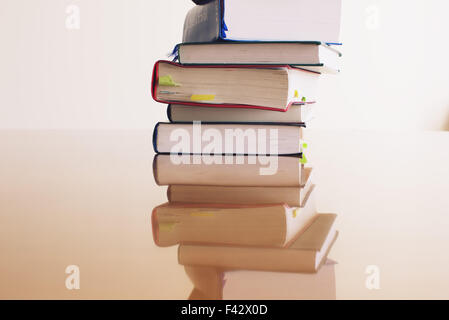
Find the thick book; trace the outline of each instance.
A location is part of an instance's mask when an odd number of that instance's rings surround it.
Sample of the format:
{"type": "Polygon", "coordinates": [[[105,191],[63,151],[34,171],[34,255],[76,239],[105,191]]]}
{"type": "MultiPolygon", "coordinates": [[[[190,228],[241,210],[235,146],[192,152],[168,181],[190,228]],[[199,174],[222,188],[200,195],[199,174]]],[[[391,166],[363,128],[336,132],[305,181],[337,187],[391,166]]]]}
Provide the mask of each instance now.
{"type": "Polygon", "coordinates": [[[185,19],[183,34],[183,42],[210,42],[220,40],[263,41],[320,41],[330,44],[340,44],[341,0],[288,0],[266,1],[261,4],[261,0],[215,0],[204,4],[193,7],[188,13],[185,19]]]}
{"type": "Polygon", "coordinates": [[[312,168],[305,168],[303,173],[306,182],[303,186],[295,187],[248,187],[226,186],[206,186],[184,185],[170,185],[167,190],[167,195],[169,202],[173,203],[220,204],[238,204],[243,205],[256,204],[260,205],[265,204],[284,203],[292,207],[298,207],[304,205],[304,199],[311,189],[313,185],[313,172],[312,168]]]}
{"type": "Polygon", "coordinates": [[[326,259],[329,252],[338,235],[335,226],[336,214],[319,214],[311,225],[289,246],[285,248],[265,247],[232,246],[181,244],[178,250],[178,261],[181,265],[200,266],[211,266],[228,270],[254,270],[267,271],[290,272],[316,273],[326,259]]]}
{"type": "Polygon", "coordinates": [[[244,64],[260,64],[291,65],[314,71],[325,73],[338,73],[341,53],[333,47],[321,42],[249,42],[235,41],[233,42],[195,43],[182,43],[177,45],[173,54],[181,64],[244,64]]]}
{"type": "Polygon", "coordinates": [[[274,187],[299,187],[305,185],[305,179],[303,171],[304,166],[297,157],[279,156],[221,156],[169,155],[159,154],[154,157],[153,164],[153,173],[155,180],[158,185],[191,185],[214,186],[240,186],[251,187],[255,186],[274,187]]]}
{"type": "Polygon", "coordinates": [[[336,300],[336,283],[335,268],[336,262],[328,258],[321,268],[316,274],[263,271],[234,270],[228,271],[212,267],[185,266],[185,271],[192,283],[194,287],[188,298],[190,300],[336,300]]]}
{"type": "Polygon", "coordinates": [[[256,246],[285,247],[311,224],[316,216],[316,210],[313,187],[304,201],[303,207],[290,207],[284,204],[252,205],[238,205],[226,204],[222,205],[198,204],[178,204],[168,203],[154,208],[152,215],[152,225],[154,241],[156,245],[163,247],[179,244],[206,244],[256,246]]]}
{"type": "Polygon", "coordinates": [[[174,153],[181,154],[237,155],[277,155],[296,156],[300,157],[302,153],[302,147],[300,142],[302,138],[302,129],[304,125],[298,124],[260,123],[216,123],[212,122],[180,123],[163,123],[161,122],[156,124],[153,133],[153,145],[155,153],[168,154],[174,153]]]}
{"type": "Polygon", "coordinates": [[[197,106],[189,106],[177,104],[169,104],[167,108],[167,115],[169,120],[174,123],[199,121],[206,122],[233,122],[237,123],[262,122],[292,123],[296,123],[304,125],[313,119],[313,114],[314,104],[294,104],[285,112],[272,112],[268,110],[241,108],[213,108],[197,106]]]}
{"type": "Polygon", "coordinates": [[[315,103],[316,99],[316,89],[320,73],[309,71],[287,65],[182,65],[168,61],[157,61],[154,66],[151,89],[153,98],[158,102],[167,103],[174,103],[186,105],[216,107],[253,108],[280,111],[285,111],[293,104],[315,103]]]}

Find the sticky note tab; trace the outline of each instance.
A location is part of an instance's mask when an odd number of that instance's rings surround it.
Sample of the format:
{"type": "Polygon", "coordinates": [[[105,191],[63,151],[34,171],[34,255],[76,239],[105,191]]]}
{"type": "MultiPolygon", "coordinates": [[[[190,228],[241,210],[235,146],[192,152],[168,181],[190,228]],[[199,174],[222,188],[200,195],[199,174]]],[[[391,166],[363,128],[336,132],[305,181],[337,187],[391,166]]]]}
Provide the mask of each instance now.
{"type": "Polygon", "coordinates": [[[200,217],[210,217],[214,216],[214,213],[210,212],[204,212],[196,211],[198,212],[193,212],[190,214],[191,216],[200,217]]]}
{"type": "Polygon", "coordinates": [[[207,94],[194,94],[190,97],[191,101],[213,101],[215,99],[215,95],[207,94]]]}
{"type": "Polygon", "coordinates": [[[181,85],[176,83],[175,82],[170,75],[165,75],[167,76],[163,76],[159,77],[158,82],[159,85],[162,86],[167,86],[176,87],[181,85]]]}
{"type": "Polygon", "coordinates": [[[307,98],[306,100],[306,97],[303,96],[301,99],[302,102],[306,102],[307,98]]]}
{"type": "Polygon", "coordinates": [[[159,230],[165,232],[169,232],[173,231],[174,228],[176,224],[176,222],[165,222],[163,223],[159,223],[159,230]]]}
{"type": "Polygon", "coordinates": [[[302,156],[299,161],[301,164],[307,164],[308,161],[305,155],[303,153],[302,156]]]}
{"type": "Polygon", "coordinates": [[[293,218],[296,218],[298,213],[298,210],[300,209],[295,209],[292,213],[293,218]]]}
{"type": "Polygon", "coordinates": [[[294,98],[299,98],[299,94],[298,90],[295,90],[294,93],[294,98]]]}

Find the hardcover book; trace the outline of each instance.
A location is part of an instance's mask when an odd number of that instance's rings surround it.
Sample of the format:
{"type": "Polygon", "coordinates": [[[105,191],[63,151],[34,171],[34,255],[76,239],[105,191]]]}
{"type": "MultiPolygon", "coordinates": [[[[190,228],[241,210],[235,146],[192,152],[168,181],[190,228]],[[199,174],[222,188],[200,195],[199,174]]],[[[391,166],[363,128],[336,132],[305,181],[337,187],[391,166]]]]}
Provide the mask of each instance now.
{"type": "Polygon", "coordinates": [[[170,246],[182,243],[237,245],[283,247],[299,236],[312,222],[316,216],[316,211],[313,188],[312,188],[304,201],[303,207],[290,207],[284,204],[251,205],[221,204],[177,204],[169,203],[156,207],[152,214],[152,222],[154,241],[159,246],[170,246]]]}
{"type": "Polygon", "coordinates": [[[327,258],[328,253],[336,239],[338,233],[335,227],[336,214],[319,214],[308,228],[294,241],[287,248],[238,246],[203,244],[180,244],[178,252],[178,262],[183,265],[194,266],[212,266],[227,270],[254,270],[267,271],[290,272],[316,273],[327,258]]]}
{"type": "Polygon", "coordinates": [[[334,46],[330,46],[320,42],[251,42],[234,41],[230,42],[196,43],[182,43],[177,45],[173,54],[177,57],[176,59],[182,64],[260,64],[291,65],[314,71],[328,73],[337,73],[339,70],[339,62],[341,54],[334,46]]]}
{"type": "Polygon", "coordinates": [[[340,44],[341,0],[288,0],[264,1],[262,6],[260,0],[215,0],[194,7],[188,13],[184,21],[183,42],[210,42],[219,40],[268,41],[320,41],[331,44],[340,44]]]}
{"type": "Polygon", "coordinates": [[[206,153],[212,155],[270,155],[301,156],[302,148],[300,142],[302,138],[302,124],[250,123],[216,123],[206,122],[204,123],[158,123],[155,127],[153,134],[153,144],[155,153],[168,154],[172,153],[183,154],[201,154],[206,153]]]}
{"type": "Polygon", "coordinates": [[[316,101],[315,93],[319,77],[319,73],[305,70],[285,65],[182,65],[168,61],[157,61],[154,67],[152,82],[152,96],[156,101],[166,103],[174,103],[197,106],[247,108],[256,108],[279,111],[285,111],[293,104],[312,103],[316,101]]]}
{"type": "Polygon", "coordinates": [[[268,110],[264,110],[251,108],[213,108],[197,106],[188,106],[176,104],[170,104],[167,108],[167,115],[170,122],[191,122],[195,121],[210,122],[233,122],[237,123],[262,122],[295,123],[304,125],[313,119],[313,114],[314,104],[294,104],[285,112],[272,112],[268,110]]]}
{"type": "Polygon", "coordinates": [[[167,195],[169,202],[173,203],[220,204],[237,204],[244,205],[255,204],[259,205],[264,204],[284,203],[291,207],[298,207],[303,205],[305,197],[310,191],[313,185],[313,172],[312,168],[305,168],[303,172],[305,181],[304,186],[294,187],[269,187],[265,186],[257,187],[217,186],[174,185],[170,185],[167,190],[167,195]]]}
{"type": "Polygon", "coordinates": [[[270,187],[302,187],[305,183],[305,176],[303,173],[304,165],[300,163],[300,159],[295,157],[281,156],[209,156],[206,158],[200,155],[171,155],[159,154],[154,157],[153,166],[153,172],[155,180],[158,185],[190,185],[213,186],[270,187]]]}

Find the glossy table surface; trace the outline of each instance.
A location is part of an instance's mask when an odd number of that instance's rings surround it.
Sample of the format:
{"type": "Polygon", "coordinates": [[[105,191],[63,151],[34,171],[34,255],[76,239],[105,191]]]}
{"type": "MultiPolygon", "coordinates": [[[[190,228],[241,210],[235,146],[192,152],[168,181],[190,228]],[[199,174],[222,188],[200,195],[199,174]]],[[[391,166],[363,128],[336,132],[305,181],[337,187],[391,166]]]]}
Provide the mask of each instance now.
{"type": "MultiPolygon", "coordinates": [[[[158,187],[153,180],[151,164],[154,155],[151,144],[152,131],[0,131],[0,298],[65,299],[186,299],[193,287],[177,260],[177,247],[159,248],[153,244],[150,217],[152,208],[166,201],[166,187],[158,187]],[[80,290],[67,290],[65,268],[76,264],[80,269],[80,290]]],[[[314,166],[319,212],[338,212],[339,238],[329,256],[336,261],[337,299],[449,298],[449,132],[413,132],[327,131],[307,129],[309,163],[314,166]],[[367,267],[371,265],[378,266],[380,288],[371,290],[366,287],[367,267]]]]}

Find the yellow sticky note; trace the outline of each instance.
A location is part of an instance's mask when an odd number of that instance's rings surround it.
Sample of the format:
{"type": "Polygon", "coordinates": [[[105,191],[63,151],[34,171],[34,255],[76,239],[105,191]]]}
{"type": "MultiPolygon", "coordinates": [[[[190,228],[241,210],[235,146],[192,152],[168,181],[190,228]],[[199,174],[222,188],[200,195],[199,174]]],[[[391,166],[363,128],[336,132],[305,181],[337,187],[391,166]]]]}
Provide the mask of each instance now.
{"type": "Polygon", "coordinates": [[[292,213],[293,218],[296,218],[297,217],[297,213],[298,209],[295,209],[292,213]]]}
{"type": "Polygon", "coordinates": [[[167,76],[163,76],[159,77],[158,82],[159,85],[162,86],[167,86],[176,87],[181,85],[176,83],[175,82],[170,75],[165,75],[167,76]]]}
{"type": "Polygon", "coordinates": [[[294,93],[294,98],[299,98],[299,94],[298,90],[295,90],[294,93]]]}
{"type": "Polygon", "coordinates": [[[191,101],[213,101],[215,99],[215,95],[207,94],[194,94],[190,97],[191,101]]]}

